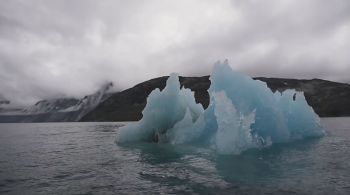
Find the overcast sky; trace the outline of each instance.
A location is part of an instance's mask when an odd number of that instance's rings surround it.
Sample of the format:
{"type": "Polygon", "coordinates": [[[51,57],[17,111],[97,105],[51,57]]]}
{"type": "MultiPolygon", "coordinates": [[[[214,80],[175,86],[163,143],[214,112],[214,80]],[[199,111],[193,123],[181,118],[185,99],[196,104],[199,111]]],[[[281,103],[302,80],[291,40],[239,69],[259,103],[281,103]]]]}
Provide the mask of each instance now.
{"type": "Polygon", "coordinates": [[[106,0],[56,0],[0,0],[0,94],[16,103],[32,103],[40,99],[56,96],[78,96],[91,93],[106,81],[113,81],[117,89],[125,89],[145,80],[175,72],[188,76],[209,75],[214,62],[228,58],[232,68],[253,76],[304,78],[319,78],[350,83],[350,0],[344,0],[219,0],[106,0]]]}

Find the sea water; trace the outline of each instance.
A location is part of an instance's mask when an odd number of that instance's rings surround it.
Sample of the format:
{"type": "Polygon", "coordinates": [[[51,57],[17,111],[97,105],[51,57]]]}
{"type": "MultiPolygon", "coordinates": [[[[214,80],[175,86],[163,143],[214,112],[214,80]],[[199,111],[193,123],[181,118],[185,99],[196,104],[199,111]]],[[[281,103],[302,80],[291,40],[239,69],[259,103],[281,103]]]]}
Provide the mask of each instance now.
{"type": "Polygon", "coordinates": [[[320,139],[307,139],[289,143],[277,144],[261,149],[252,149],[244,152],[239,155],[222,155],[211,149],[189,145],[176,145],[168,143],[132,143],[121,146],[115,144],[114,140],[117,135],[122,123],[55,123],[21,124],[0,124],[0,194],[160,194],[262,194],[350,194],[350,118],[322,118],[321,123],[327,131],[324,137],[320,139]]]}

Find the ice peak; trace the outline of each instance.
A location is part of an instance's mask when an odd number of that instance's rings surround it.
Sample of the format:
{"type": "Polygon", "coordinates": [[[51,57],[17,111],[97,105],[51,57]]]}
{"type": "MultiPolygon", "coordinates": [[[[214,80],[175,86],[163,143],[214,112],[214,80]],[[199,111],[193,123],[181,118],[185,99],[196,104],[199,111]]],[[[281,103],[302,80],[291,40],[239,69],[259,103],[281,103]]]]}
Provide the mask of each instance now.
{"type": "Polygon", "coordinates": [[[249,77],[232,70],[226,59],[223,63],[217,62],[210,77],[211,85],[209,89],[210,99],[209,107],[204,111],[200,104],[196,104],[193,93],[188,89],[180,89],[178,74],[171,74],[163,91],[153,90],[147,99],[147,104],[143,112],[143,117],[139,122],[120,128],[117,138],[117,143],[140,141],[152,142],[167,141],[173,144],[193,144],[200,143],[201,146],[206,145],[223,154],[238,154],[250,148],[260,148],[268,146],[273,143],[288,142],[309,137],[323,136],[324,131],[319,122],[319,118],[305,100],[303,93],[288,90],[281,94],[274,93],[262,82],[256,81],[249,77]]]}

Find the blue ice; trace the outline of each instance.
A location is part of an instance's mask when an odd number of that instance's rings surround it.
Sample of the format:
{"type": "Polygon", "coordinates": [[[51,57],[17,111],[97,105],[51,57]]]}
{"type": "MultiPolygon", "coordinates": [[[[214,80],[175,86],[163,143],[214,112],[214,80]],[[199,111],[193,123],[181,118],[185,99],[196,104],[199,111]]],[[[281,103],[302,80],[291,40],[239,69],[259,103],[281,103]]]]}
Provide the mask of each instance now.
{"type": "Polygon", "coordinates": [[[116,141],[120,144],[130,142],[165,142],[173,144],[194,144],[211,148],[222,154],[238,154],[250,148],[262,148],[275,143],[289,142],[310,137],[319,137],[324,135],[324,130],[320,124],[320,118],[307,103],[302,92],[287,90],[282,93],[277,92],[273,93],[264,82],[258,81],[240,73],[232,70],[227,61],[216,63],[210,77],[211,85],[208,91],[210,96],[210,103],[207,109],[203,109],[202,105],[195,102],[194,94],[190,89],[180,88],[178,74],[171,74],[163,91],[156,89],[147,97],[147,104],[143,112],[143,118],[139,121],[123,127],[119,130],[116,141]]]}

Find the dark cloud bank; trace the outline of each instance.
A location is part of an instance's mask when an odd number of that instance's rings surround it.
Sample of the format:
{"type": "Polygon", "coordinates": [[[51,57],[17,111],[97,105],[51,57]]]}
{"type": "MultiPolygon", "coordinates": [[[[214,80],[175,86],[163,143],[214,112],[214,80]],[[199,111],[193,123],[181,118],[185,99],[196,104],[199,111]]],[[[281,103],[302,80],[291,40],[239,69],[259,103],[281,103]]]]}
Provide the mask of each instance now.
{"type": "Polygon", "coordinates": [[[56,1],[13,0],[0,2],[0,93],[17,103],[32,103],[39,99],[65,95],[74,96],[91,93],[107,80],[113,81],[118,89],[124,89],[144,80],[178,71],[182,75],[209,75],[213,63],[219,59],[228,58],[233,68],[253,76],[305,78],[320,78],[343,82],[350,82],[350,0],[310,0],[306,1],[284,0],[276,0],[258,1],[254,0],[236,1],[187,0],[179,1],[164,1],[160,0],[140,1],[136,0],[120,1],[57,0],[56,1]]]}

